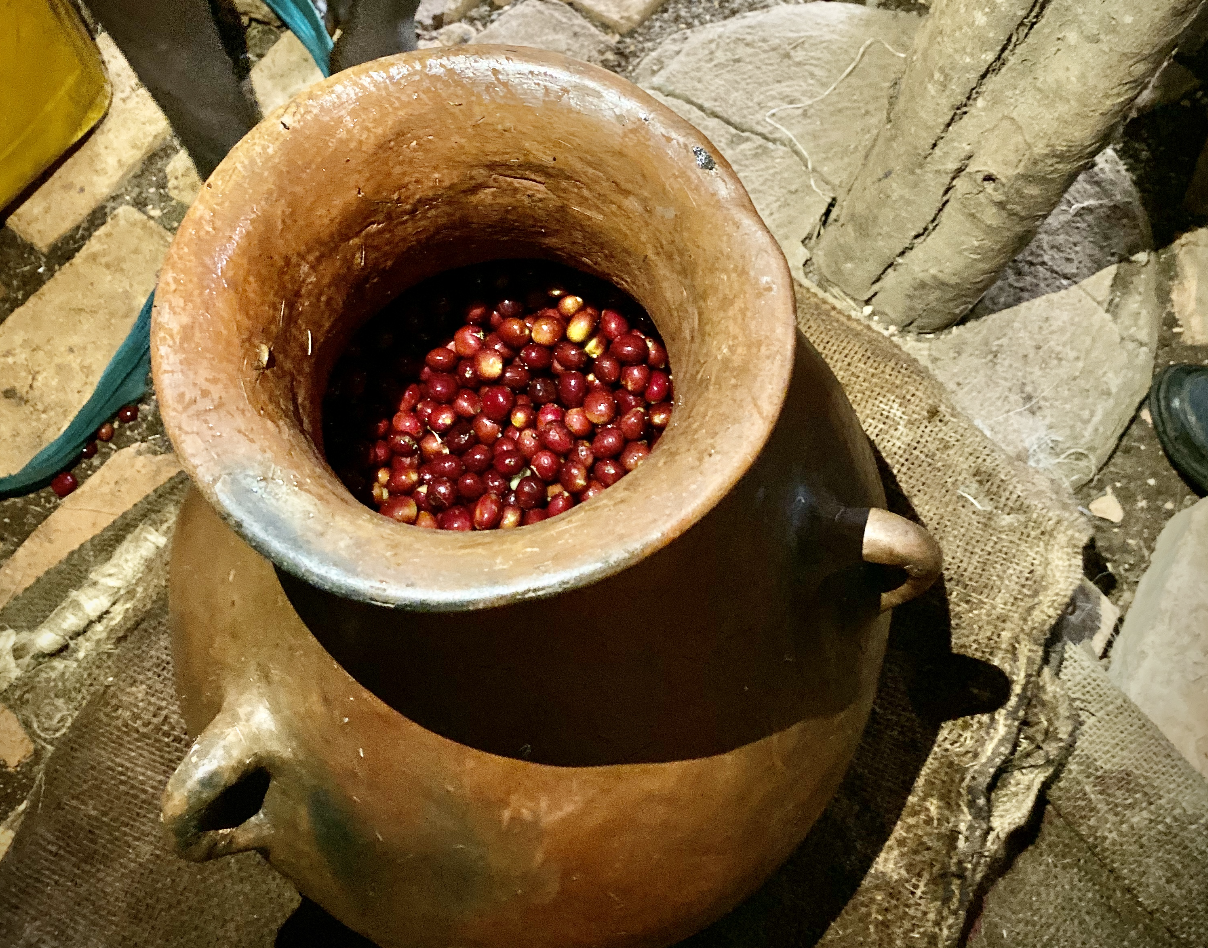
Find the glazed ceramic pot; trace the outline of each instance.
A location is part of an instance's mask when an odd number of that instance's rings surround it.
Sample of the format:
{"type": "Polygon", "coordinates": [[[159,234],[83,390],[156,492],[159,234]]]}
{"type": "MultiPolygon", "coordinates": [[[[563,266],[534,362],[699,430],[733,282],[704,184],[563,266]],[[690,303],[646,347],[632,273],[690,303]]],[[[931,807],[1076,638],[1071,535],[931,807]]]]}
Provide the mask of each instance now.
{"type": "Polygon", "coordinates": [[[633,86],[597,68],[531,50],[485,47],[387,58],[330,78],[268,117],[220,166],[185,219],[161,274],[153,327],[153,367],[165,425],[197,489],[181,513],[171,567],[171,603],[180,703],[197,742],[167,787],[162,815],[181,855],[198,860],[254,848],[345,924],[386,946],[663,946],[704,927],[757,887],[800,842],[837,787],[871,708],[892,606],[918,593],[939,574],[939,552],[922,528],[886,512],[872,452],[837,381],[798,331],[788,265],[729,166],[701,133],[633,86]],[[549,258],[611,280],[646,307],[665,339],[677,385],[673,422],[648,461],[597,498],[541,525],[479,534],[427,531],[394,523],[356,502],[324,461],[320,412],[327,376],[353,331],[396,294],[445,269],[507,258],[549,258]],[[890,581],[869,562],[902,567],[890,581]]]}

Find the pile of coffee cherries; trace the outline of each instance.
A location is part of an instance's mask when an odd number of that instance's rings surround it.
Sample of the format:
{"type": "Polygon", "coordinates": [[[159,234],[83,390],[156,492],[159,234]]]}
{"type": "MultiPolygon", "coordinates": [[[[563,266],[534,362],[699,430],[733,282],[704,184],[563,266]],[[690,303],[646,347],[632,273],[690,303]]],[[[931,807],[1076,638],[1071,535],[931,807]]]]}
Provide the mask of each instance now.
{"type": "Polygon", "coordinates": [[[599,309],[592,301],[593,281],[569,270],[570,278],[539,283],[503,278],[469,281],[495,293],[457,302],[421,291],[419,301],[402,300],[360,332],[334,371],[324,410],[325,443],[334,469],[355,496],[392,520],[422,527],[464,531],[513,528],[538,523],[588,501],[635,469],[650,453],[671,420],[673,385],[666,350],[645,313],[605,284],[600,295],[610,296],[599,309]],[[589,285],[578,294],[566,288],[576,276],[589,285]]]}
{"type": "MultiPolygon", "coordinates": [[[[95,457],[99,449],[98,441],[109,442],[115,434],[115,426],[113,422],[105,422],[97,431],[94,438],[87,443],[81,452],[80,460],[87,460],[95,457]]],[[[51,489],[58,497],[62,498],[73,492],[80,485],[76,475],[70,470],[64,470],[55,476],[50,483],[51,489]]],[[[123,406],[118,412],[116,419],[123,423],[130,423],[138,419],[139,409],[137,404],[123,406]]]]}

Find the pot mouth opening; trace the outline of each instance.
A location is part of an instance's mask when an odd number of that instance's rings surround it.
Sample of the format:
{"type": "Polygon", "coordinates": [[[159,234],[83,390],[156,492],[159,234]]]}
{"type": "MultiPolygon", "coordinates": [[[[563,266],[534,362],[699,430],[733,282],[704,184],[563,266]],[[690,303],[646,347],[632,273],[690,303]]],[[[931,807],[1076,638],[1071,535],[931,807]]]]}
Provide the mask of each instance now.
{"type": "Polygon", "coordinates": [[[644,93],[604,71],[533,51],[401,56],[344,72],[307,92],[257,127],[222,163],[185,219],[164,268],[155,316],[153,359],[166,427],[188,471],[212,505],[254,548],[294,575],[330,593],[379,605],[425,611],[476,609],[555,594],[611,576],[666,545],[703,517],[741,478],[770,436],[788,385],[796,336],[794,294],[783,256],[723,158],[702,166],[698,152],[718,153],[700,133],[644,93]],[[390,300],[436,274],[473,264],[528,258],[552,261],[614,284],[644,308],[664,338],[676,380],[672,424],[646,462],[587,504],[521,530],[466,533],[412,529],[388,520],[355,499],[333,471],[323,452],[322,400],[333,367],[354,332],[390,300]]]}

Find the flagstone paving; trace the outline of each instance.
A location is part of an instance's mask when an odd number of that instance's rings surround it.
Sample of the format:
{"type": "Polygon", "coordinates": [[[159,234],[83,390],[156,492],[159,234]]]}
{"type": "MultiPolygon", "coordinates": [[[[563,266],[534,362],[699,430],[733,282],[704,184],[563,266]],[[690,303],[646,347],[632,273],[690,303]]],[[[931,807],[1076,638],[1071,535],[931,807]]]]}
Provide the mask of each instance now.
{"type": "Polygon", "coordinates": [[[118,450],[98,471],[58,505],[56,509],[0,567],[0,609],[43,574],[178,472],[181,466],[173,453],[158,453],[155,448],[142,442],[118,450]]]}
{"type": "Polygon", "coordinates": [[[171,238],[163,228],[131,207],[121,207],[89,241],[81,252],[0,326],[0,477],[18,472],[34,455],[59,435],[91,395],[104,368],[127,335],[151,289],[171,238]]]}
{"type": "Polygon", "coordinates": [[[286,32],[251,70],[251,82],[262,113],[266,115],[309,86],[323,79],[323,75],[305,47],[293,33],[286,32]]]}
{"type": "Polygon", "coordinates": [[[108,36],[102,34],[97,40],[113,87],[113,99],[108,113],[94,131],[9,217],[8,226],[43,252],[86,218],[93,209],[137,170],[148,156],[171,135],[168,122],[108,36]]]}

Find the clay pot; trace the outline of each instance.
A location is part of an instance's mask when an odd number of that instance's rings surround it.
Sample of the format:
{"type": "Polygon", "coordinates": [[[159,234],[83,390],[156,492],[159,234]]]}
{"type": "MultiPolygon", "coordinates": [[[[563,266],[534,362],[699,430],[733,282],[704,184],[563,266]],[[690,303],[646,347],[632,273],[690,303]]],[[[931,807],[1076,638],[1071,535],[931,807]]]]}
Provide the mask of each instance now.
{"type": "Polygon", "coordinates": [[[313,900],[383,946],[660,946],[709,924],[758,886],[802,839],[837,787],[870,711],[892,606],[919,592],[939,573],[939,551],[921,528],[887,513],[871,450],[837,381],[797,330],[789,268],[731,169],[701,133],[636,88],[605,71],[537,51],[486,47],[383,59],[326,80],[266,119],[223,162],[184,221],[161,274],[153,330],[155,380],[166,428],[198,489],[182,512],[172,558],[171,601],[181,705],[198,741],[166,789],[163,816],[181,854],[196,860],[256,848],[313,900]],[[598,498],[546,523],[508,532],[457,535],[397,525],[354,501],[323,460],[320,401],[332,365],[354,329],[400,291],[440,271],[490,259],[551,258],[611,280],[643,303],[665,337],[677,383],[673,423],[647,462],[598,498]],[[905,567],[905,582],[892,591],[867,561],[905,567]]]}

